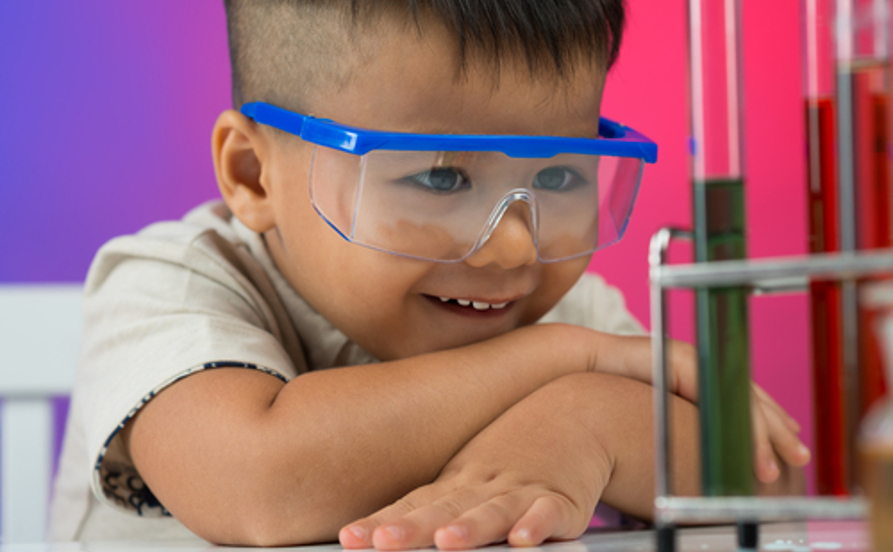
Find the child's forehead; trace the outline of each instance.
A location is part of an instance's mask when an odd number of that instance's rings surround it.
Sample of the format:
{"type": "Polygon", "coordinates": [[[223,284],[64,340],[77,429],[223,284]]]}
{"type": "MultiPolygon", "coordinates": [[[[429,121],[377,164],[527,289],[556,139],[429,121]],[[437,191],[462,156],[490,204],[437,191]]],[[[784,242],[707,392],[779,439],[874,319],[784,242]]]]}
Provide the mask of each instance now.
{"type": "Polygon", "coordinates": [[[332,119],[344,124],[389,131],[446,134],[522,134],[591,137],[596,136],[605,76],[604,69],[582,60],[563,75],[533,73],[522,59],[505,58],[498,64],[472,57],[465,60],[461,72],[453,37],[443,30],[432,29],[424,34],[380,32],[359,63],[354,64],[346,81],[315,97],[312,115],[332,119]]]}

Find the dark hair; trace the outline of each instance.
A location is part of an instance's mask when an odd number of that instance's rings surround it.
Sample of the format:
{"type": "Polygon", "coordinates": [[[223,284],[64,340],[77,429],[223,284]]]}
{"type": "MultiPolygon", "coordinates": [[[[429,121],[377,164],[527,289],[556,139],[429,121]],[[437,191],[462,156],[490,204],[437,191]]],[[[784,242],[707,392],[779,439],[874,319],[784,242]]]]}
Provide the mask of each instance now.
{"type": "Polygon", "coordinates": [[[470,57],[492,63],[497,75],[502,61],[508,58],[525,61],[531,75],[548,75],[563,78],[572,73],[576,63],[584,61],[610,68],[618,56],[625,20],[624,0],[224,0],[227,15],[232,72],[234,105],[238,108],[243,102],[263,100],[298,109],[306,107],[294,104],[316,84],[343,84],[350,77],[350,68],[339,61],[349,54],[357,55],[358,27],[372,24],[383,16],[395,16],[414,24],[420,35],[431,21],[441,24],[456,40],[459,74],[463,73],[470,57]]]}

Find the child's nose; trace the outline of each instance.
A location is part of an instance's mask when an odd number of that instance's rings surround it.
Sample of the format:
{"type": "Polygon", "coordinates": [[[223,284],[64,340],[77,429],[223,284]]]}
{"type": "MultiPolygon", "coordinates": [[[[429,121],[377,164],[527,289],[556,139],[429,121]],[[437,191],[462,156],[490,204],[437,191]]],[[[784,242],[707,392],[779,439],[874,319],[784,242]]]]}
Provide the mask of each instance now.
{"type": "Polygon", "coordinates": [[[529,205],[523,201],[516,201],[506,210],[488,239],[480,248],[464,262],[475,267],[481,267],[491,264],[495,264],[505,269],[509,269],[531,264],[537,261],[537,253],[531,230],[532,226],[530,220],[531,215],[529,205]]]}

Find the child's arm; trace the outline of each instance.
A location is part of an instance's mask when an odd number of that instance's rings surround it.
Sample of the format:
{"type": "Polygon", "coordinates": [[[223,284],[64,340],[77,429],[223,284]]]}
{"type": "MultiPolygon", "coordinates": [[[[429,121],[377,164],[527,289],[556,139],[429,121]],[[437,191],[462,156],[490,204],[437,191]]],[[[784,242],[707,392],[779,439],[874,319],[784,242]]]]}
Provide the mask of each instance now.
{"type": "MultiPolygon", "coordinates": [[[[586,528],[598,500],[639,517],[651,518],[654,493],[654,438],[652,428],[651,388],[636,381],[600,374],[578,374],[557,379],[526,398],[485,429],[453,458],[434,483],[416,490],[385,509],[342,530],[341,543],[349,548],[405,549],[435,545],[446,550],[480,546],[507,538],[511,545],[534,546],[549,538],[565,539],[578,537],[586,528]]],[[[693,404],[674,396],[672,406],[672,457],[674,493],[682,495],[698,493],[697,411],[693,404]]]]}
{"type": "MultiPolygon", "coordinates": [[[[537,324],[470,346],[393,362],[308,373],[285,384],[258,371],[219,369],[195,374],[172,385],[150,401],[126,429],[125,438],[137,469],[160,502],[189,528],[206,539],[221,543],[290,544],[333,539],[343,524],[374,511],[435,478],[446,463],[476,434],[525,396],[563,375],[596,369],[623,374],[645,374],[650,362],[648,340],[611,336],[574,326],[537,324]]],[[[693,379],[694,367],[678,361],[679,370],[693,379]]]]}
{"type": "Polygon", "coordinates": [[[168,510],[198,535],[215,542],[272,545],[335,539],[339,527],[388,504],[416,487],[431,482],[450,458],[471,438],[519,400],[560,376],[596,367],[622,372],[624,356],[605,353],[614,349],[614,337],[573,326],[542,325],[523,328],[472,346],[392,362],[307,373],[286,384],[259,371],[220,369],[195,374],[170,386],[149,402],[128,426],[127,442],[134,463],[150,489],[168,510]]]}

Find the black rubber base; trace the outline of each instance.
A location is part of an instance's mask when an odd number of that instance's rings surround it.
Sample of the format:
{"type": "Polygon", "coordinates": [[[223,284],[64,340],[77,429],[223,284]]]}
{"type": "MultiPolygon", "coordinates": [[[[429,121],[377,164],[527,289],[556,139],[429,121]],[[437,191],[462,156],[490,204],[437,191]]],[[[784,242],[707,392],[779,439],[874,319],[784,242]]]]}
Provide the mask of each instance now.
{"type": "Polygon", "coordinates": [[[758,524],[753,522],[738,522],[738,544],[740,549],[757,549],[759,538],[759,531],[758,524]]]}
{"type": "Polygon", "coordinates": [[[674,526],[659,526],[656,530],[657,552],[675,552],[676,536],[674,526]]]}

